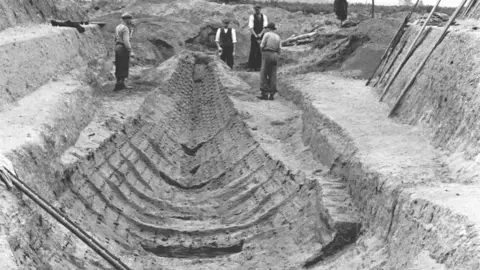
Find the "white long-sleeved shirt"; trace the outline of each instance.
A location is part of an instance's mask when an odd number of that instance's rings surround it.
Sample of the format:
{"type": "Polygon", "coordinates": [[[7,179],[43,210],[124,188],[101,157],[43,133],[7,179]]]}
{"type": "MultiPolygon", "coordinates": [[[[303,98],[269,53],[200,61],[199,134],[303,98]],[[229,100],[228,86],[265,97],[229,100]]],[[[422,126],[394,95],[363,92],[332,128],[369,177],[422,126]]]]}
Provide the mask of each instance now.
{"type": "MultiPolygon", "coordinates": [[[[221,30],[223,29],[225,34],[226,33],[228,32],[228,28],[220,28],[217,31],[215,40],[216,42],[220,42],[220,38],[221,30]]],[[[231,33],[232,37],[232,41],[233,43],[237,43],[236,34],[235,29],[231,28],[232,32],[231,33]]]]}
{"type": "Polygon", "coordinates": [[[115,32],[115,41],[124,44],[128,51],[131,51],[132,49],[130,41],[131,34],[129,29],[126,25],[122,23],[117,26],[115,32]]]}
{"type": "MultiPolygon", "coordinates": [[[[254,14],[250,15],[248,25],[249,29],[253,29],[254,25],[254,15],[252,15],[254,14]]],[[[268,23],[267,16],[263,14],[262,13],[263,17],[263,27],[266,27],[268,23]]]]}

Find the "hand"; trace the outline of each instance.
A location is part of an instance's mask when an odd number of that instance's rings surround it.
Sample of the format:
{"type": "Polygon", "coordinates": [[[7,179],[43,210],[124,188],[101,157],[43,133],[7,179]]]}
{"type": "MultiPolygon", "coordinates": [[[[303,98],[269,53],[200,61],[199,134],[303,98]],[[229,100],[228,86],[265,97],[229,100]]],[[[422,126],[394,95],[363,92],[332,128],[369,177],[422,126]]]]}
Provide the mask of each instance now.
{"type": "Polygon", "coordinates": [[[218,49],[219,52],[222,52],[223,50],[220,46],[218,49]]]}
{"type": "Polygon", "coordinates": [[[133,57],[131,58],[135,57],[135,54],[133,52],[130,52],[130,57],[133,57]]]}
{"type": "Polygon", "coordinates": [[[236,56],[236,52],[234,50],[232,54],[234,56],[236,56]]]}

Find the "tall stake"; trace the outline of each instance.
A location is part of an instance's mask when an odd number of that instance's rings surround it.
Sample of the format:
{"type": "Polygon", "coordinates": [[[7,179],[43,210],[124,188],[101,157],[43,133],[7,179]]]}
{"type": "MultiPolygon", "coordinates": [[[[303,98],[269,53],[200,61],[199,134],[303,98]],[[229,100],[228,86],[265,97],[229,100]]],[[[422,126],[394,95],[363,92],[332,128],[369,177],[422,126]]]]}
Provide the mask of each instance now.
{"type": "Polygon", "coordinates": [[[425,64],[432,53],[435,49],[442,41],[445,37],[450,26],[454,20],[457,16],[459,12],[465,4],[467,0],[463,0],[459,6],[457,8],[454,13],[450,18],[450,19],[445,26],[440,36],[432,48],[420,64],[408,83],[406,85],[401,94],[395,103],[388,116],[389,117],[391,117],[394,113],[398,106],[399,106],[400,102],[406,93],[413,84],[416,78],[416,77],[425,64]]]}
{"type": "Polygon", "coordinates": [[[374,14],[375,0],[372,0],[372,5],[371,14],[372,18],[374,18],[374,14]]]}
{"type": "Polygon", "coordinates": [[[405,17],[403,22],[402,24],[395,35],[392,39],[388,47],[385,51],[371,76],[370,77],[365,85],[369,85],[371,81],[375,75],[377,71],[383,62],[383,61],[388,62],[388,60],[391,54],[392,54],[405,31],[406,26],[409,21],[411,16],[420,0],[417,0],[415,4],[412,8],[409,14],[405,17]]]}
{"type": "Polygon", "coordinates": [[[478,6],[477,4],[478,0],[472,0],[469,7],[466,10],[464,17],[464,19],[469,19],[476,10],[478,6]]]}
{"type": "Polygon", "coordinates": [[[436,4],[432,9],[429,15],[423,25],[421,29],[418,33],[416,37],[407,51],[407,52],[404,58],[392,75],[384,88],[383,92],[379,100],[382,101],[384,97],[388,91],[389,88],[405,64],[413,53],[414,49],[417,44],[418,39],[420,38],[426,26],[439,4],[440,4],[441,0],[438,0],[436,4]]]}

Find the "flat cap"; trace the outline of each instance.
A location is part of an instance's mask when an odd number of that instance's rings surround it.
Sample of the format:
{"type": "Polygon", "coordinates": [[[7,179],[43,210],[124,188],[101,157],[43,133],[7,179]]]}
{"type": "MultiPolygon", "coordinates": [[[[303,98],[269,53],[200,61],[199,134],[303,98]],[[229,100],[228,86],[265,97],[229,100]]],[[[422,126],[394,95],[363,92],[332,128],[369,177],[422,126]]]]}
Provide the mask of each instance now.
{"type": "Polygon", "coordinates": [[[272,30],[276,30],[276,26],[275,23],[271,22],[270,23],[269,22],[265,28],[267,28],[272,30]]]}
{"type": "Polygon", "coordinates": [[[224,18],[223,20],[222,18],[222,23],[227,24],[225,23],[229,23],[232,21],[228,18],[224,18]]]}
{"type": "Polygon", "coordinates": [[[254,7],[254,9],[262,9],[262,6],[258,4],[257,3],[254,7]]]}
{"type": "Polygon", "coordinates": [[[131,19],[134,17],[129,13],[123,13],[121,17],[123,19],[131,19]]]}

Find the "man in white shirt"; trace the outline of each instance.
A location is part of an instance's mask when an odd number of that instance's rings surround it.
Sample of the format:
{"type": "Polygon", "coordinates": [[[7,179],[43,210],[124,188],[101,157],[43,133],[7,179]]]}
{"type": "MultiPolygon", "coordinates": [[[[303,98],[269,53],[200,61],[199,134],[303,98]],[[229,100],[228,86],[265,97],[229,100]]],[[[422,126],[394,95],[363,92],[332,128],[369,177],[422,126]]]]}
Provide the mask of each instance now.
{"type": "Polygon", "coordinates": [[[125,80],[129,74],[129,67],[130,57],[134,57],[130,40],[131,36],[133,32],[132,21],[132,15],[128,13],[124,13],[122,16],[122,23],[117,26],[115,30],[115,66],[116,68],[115,75],[117,79],[117,82],[113,91],[117,91],[123,89],[129,89],[132,88],[125,85],[125,80]]]}
{"type": "Polygon", "coordinates": [[[264,31],[264,27],[268,24],[267,16],[261,13],[261,5],[254,5],[254,14],[250,15],[248,24],[251,34],[251,44],[249,57],[248,64],[248,70],[253,71],[251,70],[259,71],[261,67],[261,62],[262,56],[259,44],[263,36],[264,31]]]}
{"type": "Polygon", "coordinates": [[[227,19],[222,19],[223,27],[218,29],[217,31],[215,40],[219,51],[221,60],[225,62],[230,68],[233,68],[237,40],[236,39],[236,34],[235,30],[229,26],[231,20],[227,19]]]}

